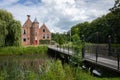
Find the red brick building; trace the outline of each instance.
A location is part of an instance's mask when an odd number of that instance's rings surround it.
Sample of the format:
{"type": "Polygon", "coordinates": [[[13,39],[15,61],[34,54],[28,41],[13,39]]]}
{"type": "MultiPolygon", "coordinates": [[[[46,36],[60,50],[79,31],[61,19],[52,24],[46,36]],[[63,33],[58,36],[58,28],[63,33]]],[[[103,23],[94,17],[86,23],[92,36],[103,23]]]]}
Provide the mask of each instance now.
{"type": "Polygon", "coordinates": [[[22,27],[22,45],[33,45],[46,44],[50,44],[51,40],[51,33],[48,28],[47,28],[45,24],[43,24],[39,29],[39,23],[35,17],[35,21],[34,19],[33,23],[30,19],[30,15],[27,15],[27,17],[28,17],[26,21],[22,27]]]}

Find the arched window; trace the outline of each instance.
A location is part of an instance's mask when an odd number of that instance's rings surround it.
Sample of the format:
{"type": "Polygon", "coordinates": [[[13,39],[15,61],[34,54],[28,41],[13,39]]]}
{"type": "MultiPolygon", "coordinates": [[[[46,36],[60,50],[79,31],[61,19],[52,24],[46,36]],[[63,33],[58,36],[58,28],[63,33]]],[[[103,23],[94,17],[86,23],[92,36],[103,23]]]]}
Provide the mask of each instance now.
{"type": "Polygon", "coordinates": [[[45,29],[43,29],[43,32],[45,32],[45,29]]]}
{"type": "Polygon", "coordinates": [[[26,42],[26,38],[23,38],[23,41],[26,42]]]}
{"type": "Polygon", "coordinates": [[[26,31],[25,28],[23,34],[26,34],[26,31]]]}

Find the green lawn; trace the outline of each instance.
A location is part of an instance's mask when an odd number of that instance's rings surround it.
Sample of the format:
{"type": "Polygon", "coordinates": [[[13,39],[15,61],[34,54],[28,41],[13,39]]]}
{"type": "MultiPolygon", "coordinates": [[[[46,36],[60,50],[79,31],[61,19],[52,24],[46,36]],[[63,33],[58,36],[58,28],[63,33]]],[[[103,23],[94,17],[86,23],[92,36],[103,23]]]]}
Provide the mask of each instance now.
{"type": "Polygon", "coordinates": [[[41,53],[39,54],[46,53],[47,53],[47,46],[31,46],[27,47],[4,47],[0,48],[0,55],[6,55],[19,54],[36,54],[39,53],[37,54],[41,53]]]}

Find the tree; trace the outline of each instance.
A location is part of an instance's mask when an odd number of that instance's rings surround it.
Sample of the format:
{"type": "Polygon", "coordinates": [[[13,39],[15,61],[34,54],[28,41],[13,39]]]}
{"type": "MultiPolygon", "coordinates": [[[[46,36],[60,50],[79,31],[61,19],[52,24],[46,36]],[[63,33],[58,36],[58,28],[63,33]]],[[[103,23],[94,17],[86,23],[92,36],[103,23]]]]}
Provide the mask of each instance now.
{"type": "Polygon", "coordinates": [[[108,43],[108,35],[111,35],[112,41],[112,42],[119,43],[120,43],[120,34],[119,36],[120,32],[120,9],[118,9],[113,12],[111,12],[107,14],[97,18],[90,23],[86,22],[80,23],[76,25],[71,28],[73,30],[71,30],[73,34],[72,35],[76,34],[78,28],[79,30],[77,34],[79,33],[79,37],[82,39],[83,34],[84,36],[84,40],[88,42],[97,43],[99,39],[99,43],[108,43]]]}
{"type": "Polygon", "coordinates": [[[120,9],[120,0],[115,0],[115,3],[113,7],[109,9],[111,12],[115,12],[116,10],[120,9]]]}
{"type": "Polygon", "coordinates": [[[65,34],[56,33],[52,33],[52,40],[56,42],[60,45],[62,45],[65,41],[66,37],[65,39],[65,34]]]}
{"type": "Polygon", "coordinates": [[[5,21],[0,20],[0,31],[1,29],[0,34],[0,46],[4,46],[5,44],[5,37],[8,33],[8,30],[7,32],[5,21]]]}
{"type": "Polygon", "coordinates": [[[14,19],[11,13],[6,11],[7,10],[4,10],[0,9],[0,31],[1,29],[0,36],[0,46],[20,46],[21,42],[21,25],[19,21],[14,20],[14,19]]]}
{"type": "Polygon", "coordinates": [[[21,44],[21,26],[19,21],[17,21],[13,20],[10,25],[11,26],[6,27],[10,30],[8,30],[8,35],[7,35],[5,40],[6,44],[6,45],[11,46],[20,46],[21,44]]]}

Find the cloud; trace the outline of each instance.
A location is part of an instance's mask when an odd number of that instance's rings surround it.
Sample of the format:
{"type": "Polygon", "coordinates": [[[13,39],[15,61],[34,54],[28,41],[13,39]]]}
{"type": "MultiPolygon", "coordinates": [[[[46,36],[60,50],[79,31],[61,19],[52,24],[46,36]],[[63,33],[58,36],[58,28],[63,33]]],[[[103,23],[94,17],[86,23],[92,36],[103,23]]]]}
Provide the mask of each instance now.
{"type": "Polygon", "coordinates": [[[13,4],[19,1],[20,0],[1,0],[0,2],[0,6],[8,6],[13,4]]]}
{"type": "Polygon", "coordinates": [[[9,11],[14,15],[15,19],[20,20],[22,24],[23,25],[26,20],[26,15],[29,14],[31,15],[31,20],[33,21],[36,16],[37,18],[40,23],[41,26],[44,22],[52,32],[62,32],[67,31],[74,25],[80,22],[88,21],[92,21],[92,20],[109,12],[108,9],[112,7],[114,4],[114,0],[2,0],[2,4],[0,0],[0,7],[9,11]]]}

